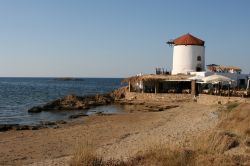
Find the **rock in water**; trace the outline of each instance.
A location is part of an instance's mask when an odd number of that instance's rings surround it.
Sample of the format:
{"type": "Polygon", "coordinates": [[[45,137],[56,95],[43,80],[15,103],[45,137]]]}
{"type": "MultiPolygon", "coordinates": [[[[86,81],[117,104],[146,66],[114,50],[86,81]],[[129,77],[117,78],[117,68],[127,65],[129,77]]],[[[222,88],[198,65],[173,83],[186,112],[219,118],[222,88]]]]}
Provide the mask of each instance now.
{"type": "Polygon", "coordinates": [[[38,113],[42,111],[42,107],[36,106],[38,107],[34,107],[28,110],[29,113],[38,113]]]}
{"type": "Polygon", "coordinates": [[[89,116],[85,114],[75,114],[77,115],[73,115],[69,116],[69,119],[74,119],[85,116],[89,116]]]}
{"type": "Polygon", "coordinates": [[[28,112],[33,113],[38,113],[42,111],[51,111],[70,110],[85,110],[94,107],[103,105],[107,105],[113,103],[114,103],[115,100],[120,100],[124,98],[125,96],[125,94],[128,89],[128,87],[122,87],[122,88],[115,90],[111,93],[110,94],[106,94],[91,96],[85,96],[81,97],[81,96],[70,95],[66,96],[63,98],[52,101],[42,106],[37,106],[32,108],[28,110],[28,112]]]}
{"type": "Polygon", "coordinates": [[[31,108],[28,112],[33,113],[38,113],[42,111],[50,111],[69,110],[85,110],[90,108],[93,107],[110,104],[111,103],[113,102],[113,98],[108,94],[103,94],[105,95],[87,96],[82,97],[73,95],[65,96],[64,98],[52,101],[48,103],[43,106],[39,106],[31,108]]]}

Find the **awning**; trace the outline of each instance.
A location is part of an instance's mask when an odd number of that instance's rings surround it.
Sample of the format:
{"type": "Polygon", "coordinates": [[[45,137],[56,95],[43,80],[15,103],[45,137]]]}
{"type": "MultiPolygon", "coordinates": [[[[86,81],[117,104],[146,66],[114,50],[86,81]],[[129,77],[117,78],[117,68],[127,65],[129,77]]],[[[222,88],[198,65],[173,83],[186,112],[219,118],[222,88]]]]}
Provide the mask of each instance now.
{"type": "Polygon", "coordinates": [[[209,76],[208,77],[204,77],[202,80],[206,83],[217,83],[224,82],[229,83],[233,81],[233,80],[225,76],[219,75],[215,75],[217,74],[209,76]]]}
{"type": "Polygon", "coordinates": [[[204,77],[199,75],[194,76],[187,79],[192,80],[203,81],[204,77]]]}

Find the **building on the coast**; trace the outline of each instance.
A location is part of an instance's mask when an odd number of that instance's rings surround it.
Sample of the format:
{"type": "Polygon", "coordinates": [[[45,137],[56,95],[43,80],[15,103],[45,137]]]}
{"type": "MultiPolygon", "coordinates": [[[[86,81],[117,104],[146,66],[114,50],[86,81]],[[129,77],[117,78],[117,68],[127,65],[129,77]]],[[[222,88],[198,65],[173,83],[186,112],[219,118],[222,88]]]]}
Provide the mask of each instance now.
{"type": "Polygon", "coordinates": [[[162,68],[156,68],[156,74],[144,75],[141,74],[136,76],[123,80],[129,84],[129,91],[135,92],[156,93],[192,93],[196,95],[203,87],[208,88],[207,83],[203,82],[203,79],[209,76],[214,75],[223,76],[230,79],[230,82],[226,85],[219,83],[219,85],[221,88],[225,87],[229,89],[232,88],[236,89],[249,88],[249,84],[250,74],[242,74],[241,68],[233,66],[225,66],[213,64],[207,65],[207,71],[205,65],[205,41],[202,40],[188,33],[177,38],[166,43],[173,47],[173,66],[172,71],[167,71],[162,68]]]}
{"type": "Polygon", "coordinates": [[[129,85],[129,91],[134,92],[157,93],[190,93],[191,85],[191,80],[187,79],[191,76],[189,75],[183,75],[185,74],[179,75],[168,75],[158,74],[160,75],[154,74],[149,74],[151,75],[146,75],[136,76],[130,77],[124,80],[123,81],[123,82],[127,82],[129,85]]]}
{"type": "Polygon", "coordinates": [[[167,42],[167,44],[173,45],[173,64],[172,73],[173,75],[178,74],[188,74],[191,72],[197,71],[197,72],[201,71],[205,71],[205,42],[202,40],[188,33],[189,34],[184,35],[173,40],[167,42]]]}

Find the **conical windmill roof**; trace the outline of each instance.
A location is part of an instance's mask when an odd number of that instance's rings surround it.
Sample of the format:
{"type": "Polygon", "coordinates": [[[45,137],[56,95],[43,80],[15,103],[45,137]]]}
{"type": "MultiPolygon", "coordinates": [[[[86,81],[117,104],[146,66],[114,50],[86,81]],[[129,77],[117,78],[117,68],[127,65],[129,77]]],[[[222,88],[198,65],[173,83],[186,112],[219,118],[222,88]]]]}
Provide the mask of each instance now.
{"type": "Polygon", "coordinates": [[[202,40],[196,37],[195,37],[192,35],[188,33],[189,34],[186,34],[177,38],[172,41],[172,44],[177,45],[193,45],[204,46],[205,42],[202,40]]]}

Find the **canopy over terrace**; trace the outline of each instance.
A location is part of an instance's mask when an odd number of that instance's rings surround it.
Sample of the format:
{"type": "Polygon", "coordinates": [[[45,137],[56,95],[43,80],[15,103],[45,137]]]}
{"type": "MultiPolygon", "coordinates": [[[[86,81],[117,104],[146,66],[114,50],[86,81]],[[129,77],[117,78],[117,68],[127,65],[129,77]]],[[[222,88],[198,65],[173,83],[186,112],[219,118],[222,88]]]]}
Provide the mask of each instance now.
{"type": "Polygon", "coordinates": [[[181,81],[186,80],[186,81],[193,75],[163,75],[147,74],[149,75],[135,76],[129,77],[123,80],[122,81],[122,82],[127,83],[136,83],[140,81],[150,81],[154,82],[163,81],[181,81]]]}
{"type": "Polygon", "coordinates": [[[229,83],[233,81],[234,80],[232,80],[229,78],[225,76],[219,75],[213,74],[215,75],[207,76],[209,77],[204,77],[202,80],[206,83],[218,83],[225,82],[229,83]]]}
{"type": "Polygon", "coordinates": [[[157,75],[151,74],[149,75],[135,76],[124,79],[122,82],[125,82],[129,84],[129,90],[132,91],[138,92],[138,91],[142,92],[146,92],[153,93],[151,92],[159,93],[157,92],[164,93],[171,93],[169,92],[176,93],[182,93],[183,90],[186,90],[187,93],[191,91],[191,80],[187,79],[189,78],[193,75],[157,75]]]}

